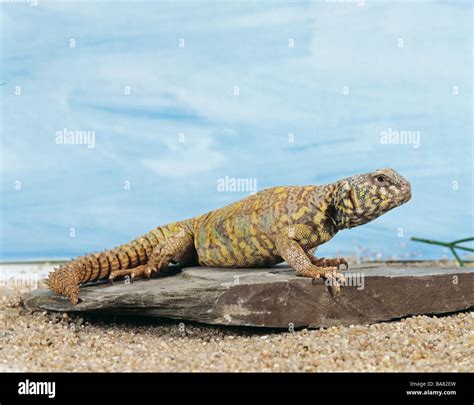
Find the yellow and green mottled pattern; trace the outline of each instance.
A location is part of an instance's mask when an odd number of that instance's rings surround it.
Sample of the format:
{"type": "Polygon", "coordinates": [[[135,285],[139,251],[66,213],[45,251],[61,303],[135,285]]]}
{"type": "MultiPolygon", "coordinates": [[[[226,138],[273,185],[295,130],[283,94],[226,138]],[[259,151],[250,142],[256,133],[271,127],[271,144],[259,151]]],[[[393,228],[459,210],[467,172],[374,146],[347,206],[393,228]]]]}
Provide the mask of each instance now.
{"type": "Polygon", "coordinates": [[[232,267],[258,267],[272,265],[282,261],[275,244],[276,235],[284,229],[294,224],[308,224],[314,228],[314,233],[319,236],[311,241],[307,241],[308,246],[313,247],[330,239],[337,231],[333,223],[326,218],[325,210],[330,200],[326,189],[314,186],[307,186],[301,187],[294,186],[290,187],[277,187],[265,190],[232,204],[196,218],[193,224],[194,241],[200,264],[209,266],[232,267]]]}

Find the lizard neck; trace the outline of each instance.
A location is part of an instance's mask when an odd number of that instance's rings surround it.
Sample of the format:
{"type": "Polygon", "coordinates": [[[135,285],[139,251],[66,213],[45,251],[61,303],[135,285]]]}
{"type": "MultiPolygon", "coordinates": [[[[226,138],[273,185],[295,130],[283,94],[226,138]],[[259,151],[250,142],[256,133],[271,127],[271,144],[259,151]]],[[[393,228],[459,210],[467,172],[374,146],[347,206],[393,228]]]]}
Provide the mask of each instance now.
{"type": "Polygon", "coordinates": [[[325,243],[337,233],[340,228],[336,220],[336,209],[333,200],[333,195],[334,187],[331,183],[330,185],[320,186],[315,187],[315,191],[311,199],[310,207],[313,217],[312,221],[316,226],[319,231],[321,240],[320,243],[325,243]]]}
{"type": "Polygon", "coordinates": [[[327,186],[328,188],[331,210],[330,216],[333,218],[334,222],[338,229],[338,230],[349,229],[364,223],[368,222],[365,218],[365,216],[358,211],[357,199],[354,191],[347,179],[343,179],[327,186]]]}
{"type": "Polygon", "coordinates": [[[340,230],[346,229],[347,225],[343,213],[338,209],[337,204],[337,198],[339,187],[338,183],[332,183],[322,187],[323,191],[324,198],[324,202],[321,206],[327,219],[327,226],[333,228],[335,233],[340,230]]]}

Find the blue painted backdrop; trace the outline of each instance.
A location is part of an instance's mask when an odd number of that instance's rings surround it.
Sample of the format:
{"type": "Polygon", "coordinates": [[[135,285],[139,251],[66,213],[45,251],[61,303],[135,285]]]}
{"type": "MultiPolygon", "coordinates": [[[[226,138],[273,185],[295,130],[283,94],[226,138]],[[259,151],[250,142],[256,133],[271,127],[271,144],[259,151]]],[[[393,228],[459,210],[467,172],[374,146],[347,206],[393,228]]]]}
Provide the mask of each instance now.
{"type": "Polygon", "coordinates": [[[217,185],[221,177],[256,179],[258,189],[279,185],[323,183],[381,167],[393,167],[413,182],[413,201],[363,227],[341,233],[321,249],[322,254],[382,255],[387,258],[442,257],[447,251],[409,242],[410,235],[448,240],[473,234],[472,27],[472,1],[416,2],[218,2],[41,2],[37,3],[1,3],[1,39],[1,259],[66,257],[116,246],[158,225],[202,213],[244,197],[248,192],[219,191],[217,185]],[[74,145],[60,144],[60,131],[92,131],[89,146],[76,137],[74,145]],[[390,131],[410,131],[412,138],[385,144],[382,136],[390,131]]]}

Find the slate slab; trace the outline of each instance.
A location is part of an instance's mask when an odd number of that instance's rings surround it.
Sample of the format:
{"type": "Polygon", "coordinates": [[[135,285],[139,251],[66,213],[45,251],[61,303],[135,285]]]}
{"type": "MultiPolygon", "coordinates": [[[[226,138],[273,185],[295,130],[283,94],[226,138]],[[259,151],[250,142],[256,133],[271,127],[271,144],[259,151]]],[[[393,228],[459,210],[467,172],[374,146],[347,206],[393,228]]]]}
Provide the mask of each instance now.
{"type": "Polygon", "coordinates": [[[23,296],[23,304],[30,309],[67,312],[100,312],[190,320],[211,324],[283,328],[296,327],[322,327],[379,322],[419,314],[439,314],[474,308],[474,267],[434,267],[428,264],[373,263],[352,266],[346,273],[347,283],[336,297],[332,296],[322,279],[313,280],[297,276],[291,268],[281,266],[265,269],[227,269],[200,267],[186,268],[174,275],[166,275],[150,280],[137,280],[132,284],[118,283],[112,286],[105,283],[81,287],[81,302],[73,307],[67,299],[58,296],[45,289],[39,289],[23,296]]]}

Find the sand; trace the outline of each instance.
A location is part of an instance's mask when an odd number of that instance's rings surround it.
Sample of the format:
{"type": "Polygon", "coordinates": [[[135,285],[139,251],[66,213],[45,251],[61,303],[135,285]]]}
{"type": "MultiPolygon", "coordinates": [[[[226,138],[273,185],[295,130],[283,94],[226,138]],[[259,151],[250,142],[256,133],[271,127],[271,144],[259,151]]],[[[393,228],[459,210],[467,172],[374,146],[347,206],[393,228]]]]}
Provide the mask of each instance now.
{"type": "Polygon", "coordinates": [[[30,287],[13,288],[0,286],[0,371],[253,371],[474,371],[474,312],[466,312],[445,316],[416,316],[393,322],[313,330],[283,331],[206,326],[188,322],[119,317],[84,317],[42,312],[31,313],[20,306],[19,296],[30,287]]]}

